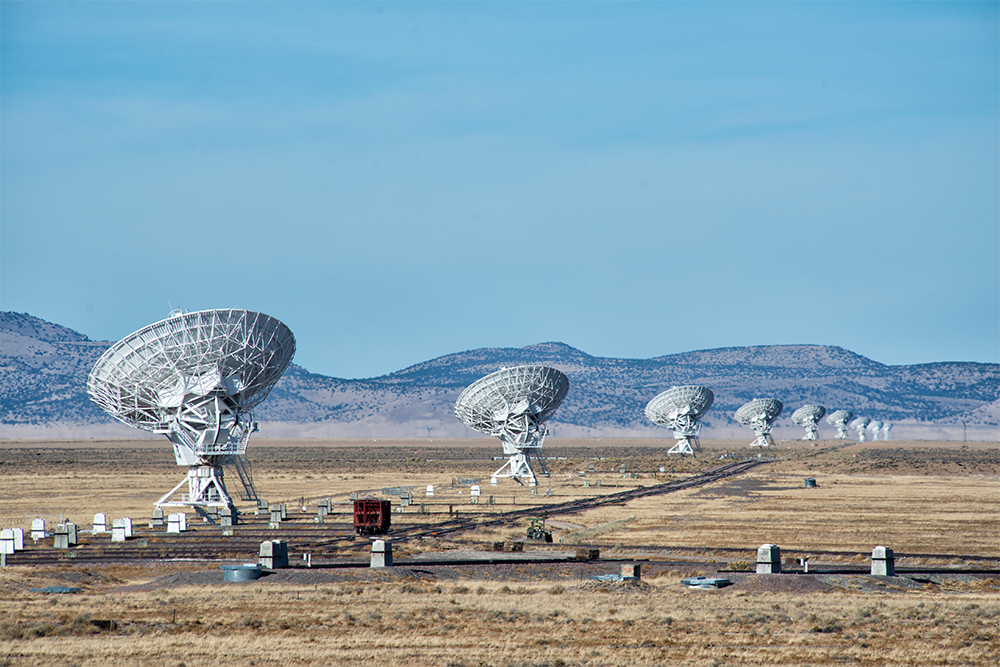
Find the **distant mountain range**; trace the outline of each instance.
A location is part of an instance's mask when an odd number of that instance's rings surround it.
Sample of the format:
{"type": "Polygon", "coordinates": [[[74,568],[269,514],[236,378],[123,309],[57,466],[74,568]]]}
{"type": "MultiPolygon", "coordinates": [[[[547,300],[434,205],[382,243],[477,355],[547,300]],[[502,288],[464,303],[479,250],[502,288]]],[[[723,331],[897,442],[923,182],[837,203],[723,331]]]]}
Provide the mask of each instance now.
{"type": "MultiPolygon", "coordinates": [[[[455,419],[452,409],[459,392],[471,382],[506,365],[543,364],[563,370],[571,381],[570,393],[549,424],[554,437],[669,437],[669,431],[650,424],[644,416],[644,405],[658,393],[676,384],[702,384],[712,389],[717,399],[704,419],[703,438],[752,438],[752,433],[735,422],[733,412],[754,397],[776,397],[786,406],[775,433],[780,437],[798,437],[802,430],[789,422],[793,410],[809,402],[894,422],[894,437],[962,437],[963,425],[971,440],[1000,440],[1000,364],[949,362],[889,367],[839,347],[812,345],[763,346],[704,350],[641,360],[594,357],[561,343],[543,343],[522,348],[490,348],[450,354],[377,378],[350,380],[314,374],[293,364],[255,414],[263,424],[261,437],[470,437],[478,435],[455,419]]],[[[92,340],[74,331],[26,314],[0,311],[0,437],[140,437],[142,433],[118,424],[89,401],[86,392],[86,378],[95,361],[112,343],[92,340]]],[[[820,437],[831,437],[834,429],[822,423],[820,437]]]]}

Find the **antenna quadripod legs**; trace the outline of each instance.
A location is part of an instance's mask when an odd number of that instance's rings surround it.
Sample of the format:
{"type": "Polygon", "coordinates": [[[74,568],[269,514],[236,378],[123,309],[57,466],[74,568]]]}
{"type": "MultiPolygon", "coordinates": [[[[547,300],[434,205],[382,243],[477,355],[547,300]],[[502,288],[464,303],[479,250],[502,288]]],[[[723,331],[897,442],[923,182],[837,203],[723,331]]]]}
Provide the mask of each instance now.
{"type": "Polygon", "coordinates": [[[256,490],[249,474],[245,454],[250,434],[254,429],[241,429],[235,428],[228,432],[228,438],[207,446],[191,442],[184,432],[176,431],[166,434],[174,446],[175,457],[178,465],[189,467],[186,478],[156,502],[156,507],[191,507],[200,514],[206,515],[205,509],[229,507],[235,512],[235,503],[226,488],[223,465],[231,465],[236,468],[248,499],[256,498],[256,490]],[[186,483],[188,492],[177,494],[186,483]]]}
{"type": "Polygon", "coordinates": [[[696,452],[701,451],[700,442],[696,432],[700,430],[700,424],[698,424],[699,429],[693,434],[689,434],[679,431],[674,431],[673,435],[677,440],[676,444],[668,451],[668,455],[675,454],[685,455],[689,454],[696,458],[696,452]]]}
{"type": "Polygon", "coordinates": [[[530,462],[530,457],[533,453],[543,475],[548,475],[548,471],[539,453],[548,430],[543,428],[534,432],[533,436],[524,444],[520,444],[505,434],[500,436],[504,450],[504,454],[508,455],[508,461],[499,469],[491,475],[491,484],[495,485],[498,478],[510,478],[519,483],[523,484],[522,480],[526,479],[530,487],[537,487],[537,478],[530,462]]]}

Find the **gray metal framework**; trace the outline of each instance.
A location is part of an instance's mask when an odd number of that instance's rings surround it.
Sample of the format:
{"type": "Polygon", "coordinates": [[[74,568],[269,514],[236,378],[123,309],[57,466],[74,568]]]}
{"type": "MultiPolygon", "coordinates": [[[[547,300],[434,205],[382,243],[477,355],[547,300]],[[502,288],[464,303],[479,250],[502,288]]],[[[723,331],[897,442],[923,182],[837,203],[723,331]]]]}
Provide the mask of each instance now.
{"type": "Polygon", "coordinates": [[[770,434],[773,423],[781,413],[784,405],[776,399],[770,398],[763,399],[757,398],[744,405],[736,411],[735,418],[742,425],[754,429],[757,437],[749,446],[754,447],[768,447],[775,442],[770,434]]]}
{"type": "Polygon", "coordinates": [[[851,427],[855,429],[858,435],[858,442],[866,442],[866,428],[872,420],[868,417],[860,416],[853,420],[850,424],[851,427]]]}
{"type": "Polygon", "coordinates": [[[94,365],[88,380],[88,394],[95,403],[118,420],[136,428],[164,435],[171,441],[177,464],[190,467],[186,479],[158,500],[156,505],[192,507],[202,514],[207,507],[234,507],[224,484],[223,465],[232,465],[243,483],[246,499],[256,499],[249,462],[245,457],[248,440],[258,426],[251,411],[265,399],[291,361],[295,351],[295,339],[288,327],[273,317],[246,310],[219,309],[177,314],[137,331],[109,348],[94,365]],[[186,482],[189,493],[176,495],[186,482]]]}
{"type": "Polygon", "coordinates": [[[846,430],[848,424],[854,416],[850,410],[840,409],[827,416],[827,423],[837,428],[837,432],[836,439],[847,439],[847,434],[846,430]]]}
{"type": "Polygon", "coordinates": [[[672,429],[677,442],[668,452],[668,454],[693,454],[701,449],[698,438],[702,425],[699,420],[708,410],[714,401],[714,394],[709,388],[696,385],[673,386],[653,398],[646,406],[645,413],[648,419],[658,425],[672,429]]]}
{"type": "Polygon", "coordinates": [[[826,413],[826,407],[819,405],[805,405],[794,411],[791,418],[794,423],[801,426],[805,429],[806,433],[802,440],[816,441],[818,439],[817,432],[817,426],[818,422],[826,413]]]}
{"type": "Polygon", "coordinates": [[[531,486],[537,486],[537,478],[529,460],[529,456],[534,456],[541,471],[548,475],[544,462],[539,453],[548,431],[542,424],[555,412],[569,390],[569,380],[561,371],[544,366],[531,365],[502,369],[477,380],[461,393],[455,404],[455,414],[459,420],[476,430],[500,438],[508,461],[490,477],[493,484],[499,477],[510,477],[519,483],[526,478],[531,486]]]}

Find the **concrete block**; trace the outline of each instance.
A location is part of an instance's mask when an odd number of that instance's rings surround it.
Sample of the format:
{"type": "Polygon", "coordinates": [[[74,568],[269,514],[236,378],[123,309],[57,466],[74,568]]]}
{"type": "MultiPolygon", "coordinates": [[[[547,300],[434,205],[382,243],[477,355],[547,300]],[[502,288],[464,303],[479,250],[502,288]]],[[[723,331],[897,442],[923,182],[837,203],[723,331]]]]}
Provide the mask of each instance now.
{"type": "Polygon", "coordinates": [[[132,537],[132,522],[130,518],[122,518],[113,520],[112,533],[112,542],[123,542],[132,537]]]}
{"type": "Polygon", "coordinates": [[[31,537],[34,540],[44,539],[47,535],[44,519],[37,518],[32,520],[31,537]]]}
{"type": "Polygon", "coordinates": [[[94,515],[92,532],[95,534],[108,532],[108,524],[107,515],[104,513],[98,513],[94,515]]]}
{"type": "Polygon", "coordinates": [[[287,543],[282,540],[268,540],[261,543],[259,553],[258,563],[263,567],[269,569],[285,568],[289,566],[287,543]]]}
{"type": "Polygon", "coordinates": [[[270,524],[276,524],[280,523],[283,518],[283,514],[280,508],[276,507],[272,507],[270,511],[270,524]]]}
{"type": "Polygon", "coordinates": [[[773,544],[764,544],[759,547],[757,553],[756,574],[777,574],[781,572],[781,563],[780,550],[778,546],[773,544]]]}
{"type": "Polygon", "coordinates": [[[623,564],[621,567],[621,575],[623,580],[641,580],[641,565],[637,563],[633,564],[623,564]]]}
{"type": "Polygon", "coordinates": [[[393,565],[392,550],[392,545],[390,540],[375,540],[372,545],[371,558],[371,563],[370,567],[374,568],[385,567],[389,567],[393,565]]]}
{"type": "Polygon", "coordinates": [[[154,508],[152,519],[150,523],[150,528],[161,528],[165,526],[164,510],[160,507],[154,508]]]}
{"type": "Polygon", "coordinates": [[[0,531],[0,553],[5,554],[15,554],[13,529],[4,529],[0,531]]]}
{"type": "Polygon", "coordinates": [[[871,557],[871,575],[880,576],[895,576],[894,558],[893,549],[883,546],[876,546],[873,550],[871,557]]]}
{"type": "Polygon", "coordinates": [[[54,544],[54,548],[61,549],[67,549],[78,544],[77,535],[77,526],[71,522],[57,524],[54,535],[55,537],[54,544]]]}
{"type": "Polygon", "coordinates": [[[167,529],[167,533],[180,533],[186,531],[186,513],[172,513],[168,516],[167,529]]]}

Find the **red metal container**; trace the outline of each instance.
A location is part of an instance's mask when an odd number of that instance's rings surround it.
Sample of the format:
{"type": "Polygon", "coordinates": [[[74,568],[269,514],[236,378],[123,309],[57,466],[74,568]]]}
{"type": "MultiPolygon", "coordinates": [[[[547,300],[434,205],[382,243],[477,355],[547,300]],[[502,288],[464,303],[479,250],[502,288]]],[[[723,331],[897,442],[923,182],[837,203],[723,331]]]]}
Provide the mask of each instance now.
{"type": "Polygon", "coordinates": [[[391,503],[387,500],[374,499],[373,498],[355,500],[353,505],[354,511],[354,526],[357,534],[362,535],[384,534],[388,532],[391,522],[391,503]]]}

